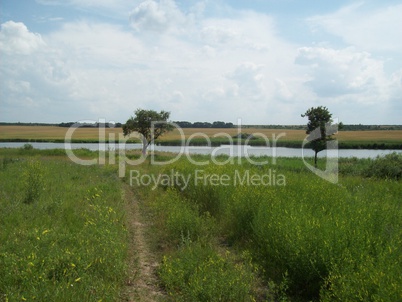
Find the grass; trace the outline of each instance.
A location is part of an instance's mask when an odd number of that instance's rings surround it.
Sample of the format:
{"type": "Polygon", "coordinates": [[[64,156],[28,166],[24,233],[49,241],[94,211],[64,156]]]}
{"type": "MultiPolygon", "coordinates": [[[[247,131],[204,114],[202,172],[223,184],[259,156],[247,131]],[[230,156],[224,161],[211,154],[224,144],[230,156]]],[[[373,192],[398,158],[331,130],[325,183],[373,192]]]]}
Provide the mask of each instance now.
{"type": "Polygon", "coordinates": [[[140,169],[142,174],[157,175],[190,175],[193,179],[186,185],[176,177],[152,191],[149,186],[135,186],[149,208],[155,227],[152,232],[157,239],[161,261],[159,274],[165,288],[172,300],[204,301],[211,299],[218,289],[223,294],[219,296],[220,301],[277,301],[394,301],[401,300],[402,279],[400,273],[402,266],[402,211],[400,207],[401,185],[399,175],[382,173],[402,165],[402,156],[394,154],[387,157],[370,160],[344,159],[340,162],[340,182],[336,184],[329,183],[312,174],[299,159],[278,158],[276,164],[256,166],[244,161],[240,164],[216,165],[212,163],[202,166],[195,166],[184,159],[167,166],[151,166],[147,163],[135,169],[140,169]],[[255,182],[248,185],[243,177],[248,173],[256,180],[259,176],[267,175],[274,170],[277,180],[265,185],[255,182]],[[238,296],[234,297],[219,287],[223,284],[235,284],[238,296]],[[230,180],[217,185],[216,180],[225,177],[230,180]],[[375,172],[367,174],[374,166],[384,167],[375,172]],[[285,178],[285,184],[278,184],[279,174],[285,178]],[[237,281],[236,276],[244,276],[245,282],[237,281]],[[196,181],[196,174],[202,177],[196,181]],[[350,167],[358,167],[356,172],[350,167]]]}
{"type": "Polygon", "coordinates": [[[189,241],[184,243],[174,255],[164,256],[159,272],[161,279],[165,286],[167,292],[176,301],[253,301],[253,297],[250,294],[252,285],[254,281],[253,266],[247,259],[240,264],[234,264],[229,251],[222,255],[215,250],[213,248],[189,241]]]}
{"type": "Polygon", "coordinates": [[[120,182],[117,178],[115,167],[80,166],[67,161],[66,157],[57,152],[49,155],[50,151],[44,152],[36,150],[12,150],[2,149],[0,153],[0,219],[1,223],[0,234],[0,301],[22,301],[29,300],[52,301],[118,301],[125,278],[127,237],[120,182]]]}
{"type": "MultiPolygon", "coordinates": [[[[149,161],[127,168],[123,182],[130,184],[138,199],[142,221],[147,221],[147,235],[160,266],[157,271],[161,286],[171,301],[396,301],[402,300],[402,210],[400,206],[402,157],[396,153],[374,159],[341,159],[339,163],[340,176],[337,185],[327,182],[312,174],[299,158],[277,158],[275,162],[266,157],[254,157],[254,161],[268,161],[262,166],[245,161],[229,161],[228,156],[220,156],[217,161],[198,166],[183,158],[167,165],[151,165],[149,161]],[[142,183],[130,180],[130,170],[137,170],[134,174],[144,176],[142,183]],[[190,177],[186,184],[181,177],[190,177]],[[154,184],[151,179],[164,180],[154,184]]],[[[39,300],[76,301],[114,301],[122,299],[122,289],[127,272],[127,234],[121,183],[117,165],[82,166],[71,163],[63,150],[38,150],[27,147],[19,149],[0,149],[0,239],[2,243],[0,247],[0,297],[4,301],[39,300]]],[[[96,158],[99,153],[81,149],[74,153],[81,158],[96,158]]],[[[174,154],[156,153],[157,162],[169,161],[174,154]]],[[[209,156],[193,155],[192,160],[208,162],[209,156]]],[[[138,158],[139,151],[129,153],[129,158],[138,158]]],[[[319,167],[324,168],[324,160],[319,159],[319,167]]]]}

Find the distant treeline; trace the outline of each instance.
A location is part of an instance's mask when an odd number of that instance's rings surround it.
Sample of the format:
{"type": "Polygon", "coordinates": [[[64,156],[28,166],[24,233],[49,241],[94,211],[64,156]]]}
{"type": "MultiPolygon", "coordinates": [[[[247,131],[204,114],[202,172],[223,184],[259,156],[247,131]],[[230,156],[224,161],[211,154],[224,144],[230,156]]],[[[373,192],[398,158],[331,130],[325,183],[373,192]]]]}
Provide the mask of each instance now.
{"type": "Polygon", "coordinates": [[[74,125],[84,128],[104,128],[102,127],[109,128],[121,128],[123,124],[119,123],[86,123],[68,122],[62,123],[58,124],[55,126],[64,127],[68,127],[68,128],[74,125]]]}
{"type": "MultiPolygon", "coordinates": [[[[1,125],[16,126],[51,126],[66,127],[68,128],[74,125],[85,128],[97,128],[101,127],[114,128],[118,128],[122,127],[122,123],[81,123],[75,122],[49,123],[42,123],[4,122],[0,122],[0,127],[1,125]]],[[[230,122],[228,123],[220,121],[211,122],[197,122],[179,121],[173,122],[182,128],[234,128],[238,126],[230,122]]],[[[341,131],[387,130],[402,130],[402,125],[381,125],[343,124],[341,131]]],[[[307,126],[303,125],[242,125],[242,128],[250,128],[273,129],[305,130],[307,126]]]]}
{"type": "Polygon", "coordinates": [[[33,123],[15,122],[0,122],[0,126],[57,126],[60,124],[44,123],[33,123]]]}
{"type": "Polygon", "coordinates": [[[175,123],[182,128],[234,128],[235,126],[232,122],[227,123],[220,121],[216,121],[212,123],[208,122],[194,122],[194,123],[186,121],[177,121],[173,122],[175,123]]]}
{"type": "MultiPolygon", "coordinates": [[[[363,131],[368,130],[366,131],[373,130],[402,130],[402,125],[371,125],[353,124],[347,125],[349,124],[342,124],[342,128],[338,130],[343,131],[363,131]]],[[[242,125],[243,128],[251,128],[274,129],[286,129],[301,130],[305,130],[307,126],[303,125],[242,125]]]]}
{"type": "Polygon", "coordinates": [[[346,125],[344,124],[341,130],[346,131],[353,131],[372,130],[402,130],[402,125],[366,125],[358,124],[346,125]]]}

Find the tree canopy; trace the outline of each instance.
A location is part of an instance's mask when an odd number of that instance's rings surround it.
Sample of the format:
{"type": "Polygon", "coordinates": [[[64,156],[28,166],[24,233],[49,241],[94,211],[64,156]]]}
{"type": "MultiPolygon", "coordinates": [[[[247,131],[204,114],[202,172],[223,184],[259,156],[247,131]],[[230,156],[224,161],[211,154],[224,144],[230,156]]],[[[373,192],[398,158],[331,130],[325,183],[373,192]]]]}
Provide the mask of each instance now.
{"type": "Polygon", "coordinates": [[[131,116],[123,126],[123,134],[126,136],[135,131],[142,135],[142,139],[143,147],[142,151],[145,156],[146,150],[149,145],[155,140],[165,133],[173,129],[173,127],[168,120],[170,116],[170,112],[164,111],[157,112],[153,110],[138,109],[134,112],[134,116],[131,116]]]}
{"type": "Polygon", "coordinates": [[[317,107],[312,107],[305,112],[305,113],[300,116],[309,118],[308,119],[306,134],[308,134],[307,140],[310,142],[312,148],[315,152],[314,164],[317,166],[317,156],[318,152],[326,149],[328,141],[333,140],[332,135],[336,134],[338,130],[338,124],[333,124],[332,116],[327,107],[323,106],[317,107]]]}

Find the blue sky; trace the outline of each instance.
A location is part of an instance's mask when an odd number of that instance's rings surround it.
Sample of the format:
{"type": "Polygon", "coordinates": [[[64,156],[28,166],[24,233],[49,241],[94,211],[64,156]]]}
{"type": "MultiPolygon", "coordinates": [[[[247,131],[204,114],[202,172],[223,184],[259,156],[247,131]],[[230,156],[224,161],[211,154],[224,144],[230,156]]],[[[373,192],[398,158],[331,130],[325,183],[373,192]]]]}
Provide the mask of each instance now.
{"type": "Polygon", "coordinates": [[[348,124],[402,124],[402,2],[393,0],[379,1],[256,0],[252,1],[172,0],[0,0],[0,121],[13,122],[60,122],[105,119],[109,121],[125,122],[136,108],[171,111],[171,120],[236,122],[240,118],[243,124],[303,124],[307,121],[299,116],[312,106],[326,105],[336,118],[348,124]]]}

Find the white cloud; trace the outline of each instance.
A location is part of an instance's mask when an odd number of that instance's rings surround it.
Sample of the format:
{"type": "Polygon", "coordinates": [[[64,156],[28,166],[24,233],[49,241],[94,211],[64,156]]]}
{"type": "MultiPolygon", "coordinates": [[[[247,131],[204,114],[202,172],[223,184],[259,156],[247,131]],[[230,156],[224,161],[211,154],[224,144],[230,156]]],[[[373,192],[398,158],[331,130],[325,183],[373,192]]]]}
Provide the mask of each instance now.
{"type": "MultiPolygon", "coordinates": [[[[336,47],[330,44],[326,47],[313,47],[294,44],[280,36],[275,18],[265,13],[238,10],[222,17],[208,15],[208,5],[219,5],[204,0],[186,10],[171,0],[132,1],[126,8],[125,24],[81,18],[74,21],[68,18],[48,33],[43,35],[29,31],[23,23],[7,22],[2,25],[0,50],[7,58],[0,66],[2,114],[7,114],[7,120],[61,121],[104,118],[122,122],[138,107],[171,111],[173,120],[204,121],[221,120],[235,122],[239,116],[245,124],[305,123],[299,115],[311,106],[326,105],[344,121],[344,116],[351,121],[364,122],[365,117],[355,121],[351,112],[363,112],[362,107],[368,112],[383,112],[381,116],[370,116],[377,121],[386,121],[392,111],[400,101],[402,70],[397,68],[390,72],[386,68],[387,60],[358,47],[336,47]],[[20,108],[31,108],[24,111],[20,108]]],[[[123,2],[86,0],[82,2],[70,1],[67,5],[84,8],[120,11],[123,2]]]]}
{"type": "Polygon", "coordinates": [[[328,48],[312,47],[304,47],[299,49],[299,54],[296,59],[296,63],[307,66],[310,78],[307,84],[320,97],[326,98],[333,97],[348,97],[355,94],[356,100],[374,102],[386,100],[389,96],[387,91],[383,89],[389,80],[385,77],[382,61],[373,59],[369,53],[355,51],[353,48],[349,48],[338,50],[328,48]]]}
{"type": "Polygon", "coordinates": [[[171,30],[178,30],[180,25],[182,25],[186,22],[186,18],[184,14],[180,11],[175,2],[171,0],[162,0],[159,2],[152,0],[146,0],[138,5],[130,14],[130,20],[133,28],[139,31],[143,30],[148,31],[163,32],[171,30]]]}
{"type": "Polygon", "coordinates": [[[265,97],[264,86],[264,82],[263,65],[257,65],[252,62],[246,62],[239,65],[233,72],[228,75],[228,79],[233,80],[236,84],[238,90],[237,94],[239,94],[244,98],[250,100],[258,100],[265,97]]]}
{"type": "Polygon", "coordinates": [[[14,54],[23,55],[28,55],[41,48],[45,46],[44,42],[39,34],[32,33],[28,31],[27,27],[21,22],[7,21],[1,25],[0,40],[0,47],[1,51],[8,55],[14,54]]]}
{"type": "Polygon", "coordinates": [[[319,15],[309,18],[308,21],[316,30],[321,29],[329,33],[340,37],[349,45],[355,46],[359,49],[369,51],[387,51],[402,52],[402,46],[401,32],[402,24],[402,4],[390,6],[385,6],[375,9],[367,9],[363,1],[343,8],[333,13],[323,15],[319,15]]]}
{"type": "Polygon", "coordinates": [[[84,21],[79,21],[65,24],[59,31],[51,33],[47,38],[54,48],[60,50],[71,59],[71,63],[78,61],[81,65],[80,67],[108,69],[119,68],[129,68],[134,65],[146,67],[147,62],[142,60],[143,53],[149,51],[144,49],[142,43],[130,33],[124,31],[118,26],[101,23],[96,23],[84,21]]]}
{"type": "Polygon", "coordinates": [[[276,91],[276,96],[282,101],[288,101],[293,99],[294,97],[294,95],[286,82],[280,79],[275,79],[276,91]]]}
{"type": "Polygon", "coordinates": [[[234,30],[229,28],[225,28],[214,26],[205,26],[201,31],[201,38],[208,44],[224,44],[232,41],[238,38],[238,33],[234,30]]]}

